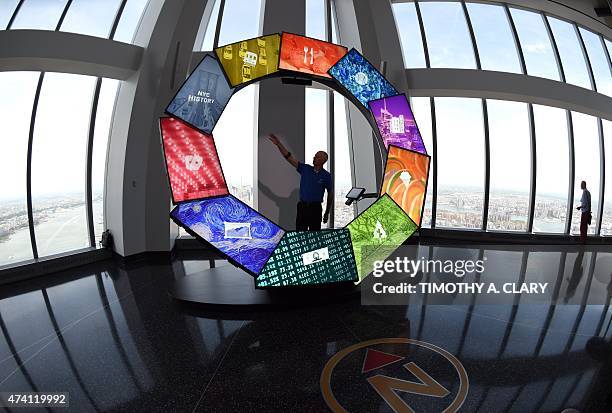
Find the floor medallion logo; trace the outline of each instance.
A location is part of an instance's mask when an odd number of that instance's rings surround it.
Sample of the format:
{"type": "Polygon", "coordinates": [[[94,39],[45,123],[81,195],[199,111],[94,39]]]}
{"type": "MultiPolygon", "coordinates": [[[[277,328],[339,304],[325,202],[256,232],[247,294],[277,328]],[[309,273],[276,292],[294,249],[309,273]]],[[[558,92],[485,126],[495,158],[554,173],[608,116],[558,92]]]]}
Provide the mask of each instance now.
{"type": "Polygon", "coordinates": [[[323,397],[329,408],[336,413],[342,413],[378,410],[384,403],[396,413],[415,413],[429,411],[440,411],[446,413],[457,412],[465,402],[469,387],[467,372],[459,360],[446,350],[426,342],[405,338],[385,338],[361,342],[344,349],[334,355],[326,364],[321,375],[320,384],[323,397]]]}

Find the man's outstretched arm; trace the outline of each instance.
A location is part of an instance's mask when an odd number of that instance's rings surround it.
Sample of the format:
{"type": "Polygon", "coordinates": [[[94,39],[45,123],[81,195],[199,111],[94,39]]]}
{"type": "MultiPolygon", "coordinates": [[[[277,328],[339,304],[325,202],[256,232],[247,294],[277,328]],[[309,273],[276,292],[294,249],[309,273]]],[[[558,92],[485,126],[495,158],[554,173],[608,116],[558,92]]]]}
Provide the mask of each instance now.
{"type": "Polygon", "coordinates": [[[332,206],[333,202],[333,198],[334,196],[333,191],[332,191],[328,189],[327,192],[327,197],[326,208],[323,217],[323,223],[327,223],[332,206]]]}
{"type": "Polygon", "coordinates": [[[299,163],[297,159],[286,149],[277,136],[273,134],[269,134],[269,140],[275,145],[276,145],[279,151],[288,162],[296,168],[297,168],[299,163]]]}

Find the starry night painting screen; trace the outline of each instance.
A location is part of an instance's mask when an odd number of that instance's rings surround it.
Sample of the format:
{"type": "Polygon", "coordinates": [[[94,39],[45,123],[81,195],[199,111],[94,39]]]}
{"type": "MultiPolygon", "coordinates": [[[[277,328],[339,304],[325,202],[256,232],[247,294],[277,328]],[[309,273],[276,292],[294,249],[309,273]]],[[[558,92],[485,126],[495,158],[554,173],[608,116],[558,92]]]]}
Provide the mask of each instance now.
{"type": "Polygon", "coordinates": [[[401,94],[372,101],[368,103],[384,142],[386,148],[392,145],[426,154],[426,150],[412,111],[405,95],[401,94]]]}
{"type": "Polygon", "coordinates": [[[327,72],[353,95],[360,103],[366,107],[369,101],[395,95],[399,93],[366,58],[353,48],[343,57],[327,72]]]}
{"type": "Polygon", "coordinates": [[[210,134],[228,103],[233,91],[229,84],[217,59],[207,54],[181,87],[166,109],[166,113],[178,118],[205,133],[210,134]]]}
{"type": "Polygon", "coordinates": [[[208,242],[220,250],[236,263],[254,276],[258,275],[285,233],[282,229],[250,207],[233,196],[226,196],[187,202],[177,206],[171,211],[171,216],[174,221],[194,235],[208,242]]]}

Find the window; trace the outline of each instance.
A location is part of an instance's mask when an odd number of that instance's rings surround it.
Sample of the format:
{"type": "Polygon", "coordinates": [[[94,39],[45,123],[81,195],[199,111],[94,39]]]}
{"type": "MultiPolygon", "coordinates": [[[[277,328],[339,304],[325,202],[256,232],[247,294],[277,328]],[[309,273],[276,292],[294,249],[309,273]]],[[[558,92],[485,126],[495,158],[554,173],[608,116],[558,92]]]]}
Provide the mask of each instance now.
{"type": "Polygon", "coordinates": [[[237,92],[233,95],[213,131],[215,142],[229,191],[233,195],[250,206],[254,207],[253,191],[254,177],[254,164],[255,142],[257,126],[257,107],[258,85],[252,84],[237,92]]]}
{"type": "Polygon", "coordinates": [[[416,11],[416,7],[414,3],[393,3],[392,7],[400,40],[404,61],[405,68],[425,68],[426,64],[421,32],[416,11]]]}
{"type": "Polygon", "coordinates": [[[113,38],[114,40],[126,43],[131,43],[133,42],[142,17],[147,4],[149,0],[128,0],[122,14],[115,34],[113,38]]]}
{"type": "Polygon", "coordinates": [[[30,239],[26,200],[26,174],[27,152],[31,111],[39,76],[37,72],[1,72],[0,77],[0,89],[2,93],[0,101],[0,122],[2,123],[5,137],[2,149],[3,160],[0,164],[0,174],[2,178],[2,190],[0,194],[0,266],[32,258],[32,251],[30,239]]]}
{"type": "Polygon", "coordinates": [[[6,0],[0,3],[0,30],[4,30],[7,26],[14,12],[16,7],[20,0],[6,0]]]}
{"type": "Polygon", "coordinates": [[[575,156],[575,175],[573,208],[572,229],[572,233],[576,234],[579,233],[580,219],[581,212],[574,208],[580,204],[582,192],[580,186],[582,181],[586,181],[587,187],[591,194],[591,209],[593,217],[592,223],[589,227],[588,233],[592,234],[596,233],[597,222],[598,218],[600,179],[600,148],[598,124],[597,119],[591,116],[579,113],[572,112],[573,121],[575,156]]]}
{"type": "Polygon", "coordinates": [[[552,79],[555,80],[560,80],[558,68],[552,46],[541,14],[513,8],[510,8],[512,17],[516,27],[525,60],[528,75],[552,79]]]}
{"type": "MultiPolygon", "coordinates": [[[[254,189],[254,169],[255,143],[257,124],[258,84],[252,84],[234,94],[226,107],[213,132],[217,149],[225,177],[230,193],[250,206],[255,208],[254,189]],[[236,151],[235,147],[240,147],[241,151],[236,151]]],[[[218,42],[217,46],[231,43],[259,36],[261,31],[262,0],[225,0],[218,42]]],[[[215,47],[214,40],[221,0],[214,0],[215,2],[205,33],[203,42],[200,48],[203,51],[210,51],[215,47]]],[[[182,237],[192,237],[183,230],[180,226],[178,234],[182,237]]]]}
{"type": "Polygon", "coordinates": [[[427,152],[431,157],[429,176],[424,211],[421,225],[424,227],[431,227],[433,192],[434,159],[433,148],[433,137],[431,111],[430,98],[426,97],[416,97],[411,99],[411,107],[421,135],[424,141],[427,152]]]}
{"type": "Polygon", "coordinates": [[[28,29],[51,30],[55,29],[68,0],[25,0],[20,9],[10,29],[28,29]]]}
{"type": "Polygon", "coordinates": [[[327,0],[331,2],[331,39],[333,43],[339,43],[340,41],[338,33],[338,28],[335,9],[335,0],[327,0]]]}
{"type": "Polygon", "coordinates": [[[502,6],[476,3],[467,3],[468,12],[474,31],[482,68],[485,70],[492,70],[516,73],[521,73],[521,67],[518,53],[506,12],[502,6]]]}
{"type": "Polygon", "coordinates": [[[325,41],[327,40],[326,29],[326,0],[306,0],[306,20],[305,35],[325,41]]]}
{"type": "Polygon", "coordinates": [[[591,85],[589,77],[588,70],[584,56],[577,34],[575,25],[549,16],[548,20],[559,51],[561,61],[567,82],[584,88],[591,89],[591,85]]]}
{"type": "Polygon", "coordinates": [[[580,33],[584,41],[586,49],[593,72],[597,90],[598,92],[612,97],[612,75],[608,59],[605,53],[603,44],[599,35],[580,27],[580,33]]]}
{"type": "Polygon", "coordinates": [[[567,210],[569,171],[569,146],[566,111],[555,108],[537,105],[533,105],[536,137],[537,170],[536,177],[536,196],[533,232],[546,233],[563,233],[565,229],[567,210]]]}
{"type": "Polygon", "coordinates": [[[119,81],[112,79],[103,79],[98,102],[94,134],[92,158],[92,204],[95,240],[100,241],[102,232],[105,230],[104,213],[104,190],[108,142],[111,130],[115,101],[119,85],[119,81]]]}
{"type": "Polygon", "coordinates": [[[313,157],[318,150],[328,151],[328,142],[327,138],[328,134],[327,125],[328,112],[327,107],[327,91],[322,89],[306,88],[305,91],[305,161],[309,162],[313,157]]]}
{"type": "MultiPolygon", "coordinates": [[[[329,155],[328,142],[328,133],[327,122],[329,115],[327,103],[327,91],[322,89],[306,88],[305,91],[305,157],[303,162],[310,163],[317,151],[326,151],[329,155]]],[[[327,191],[325,191],[323,202],[324,209],[327,201],[327,191]]],[[[325,165],[325,169],[329,170],[329,165],[325,165]]],[[[327,227],[327,224],[322,224],[323,227],[327,227]]]]}
{"type": "Polygon", "coordinates": [[[605,143],[606,175],[605,179],[606,185],[604,211],[602,225],[601,235],[612,236],[612,122],[605,120],[603,122],[605,143]]]}
{"type": "MultiPolygon", "coordinates": [[[[108,37],[123,0],[72,0],[69,4],[68,0],[25,0],[19,10],[11,27],[13,29],[55,30],[64,11],[68,7],[60,28],[61,31],[106,38],[108,37]]],[[[123,10],[113,39],[131,44],[148,1],[148,0],[128,0],[123,10]]],[[[0,31],[6,27],[14,11],[19,0],[3,0],[0,5],[0,31]]]]}
{"type": "Polygon", "coordinates": [[[431,65],[432,68],[465,68],[476,69],[473,47],[461,3],[457,2],[424,2],[419,4],[423,20],[431,65]]]}
{"type": "Polygon", "coordinates": [[[206,28],[204,37],[203,42],[200,48],[201,51],[212,51],[214,47],[214,38],[217,24],[219,16],[219,12],[221,0],[210,0],[215,2],[214,3],[210,18],[206,24],[206,28]]]}
{"type": "Polygon", "coordinates": [[[223,15],[220,32],[219,45],[223,45],[259,36],[261,33],[262,0],[226,0],[223,15]]]}
{"type": "Polygon", "coordinates": [[[83,248],[89,246],[86,218],[85,197],[86,147],[95,78],[87,76],[53,73],[46,73],[43,81],[34,132],[32,163],[32,186],[33,214],[38,252],[41,257],[83,248]]]}
{"type": "MultiPolygon", "coordinates": [[[[18,12],[10,29],[22,29],[55,30],[67,4],[68,8],[60,29],[61,31],[100,37],[108,37],[123,0],[72,0],[69,5],[67,0],[25,0],[18,12]]],[[[148,0],[128,0],[122,12],[114,39],[122,42],[131,43],[134,37],[148,0]]],[[[3,1],[0,5],[0,30],[5,28],[18,2],[18,0],[3,1]]]]}
{"type": "Polygon", "coordinates": [[[484,197],[484,135],[481,100],[468,98],[435,98],[435,104],[437,128],[437,147],[438,185],[436,227],[443,227],[477,229],[482,227],[482,216],[484,197]]]}
{"type": "Polygon", "coordinates": [[[344,97],[336,92],[333,92],[334,100],[334,121],[335,141],[334,154],[335,158],[334,177],[334,226],[340,229],[354,219],[354,205],[349,206],[345,205],[346,195],[352,187],[352,170],[355,166],[351,160],[351,156],[353,152],[351,147],[352,143],[350,139],[347,118],[346,106],[348,102],[344,97]]]}
{"type": "Polygon", "coordinates": [[[122,0],[73,0],[70,6],[60,29],[61,31],[70,32],[99,37],[108,37],[117,12],[122,0]]]}
{"type": "Polygon", "coordinates": [[[531,151],[527,104],[521,103],[493,100],[487,100],[490,152],[490,194],[488,220],[488,230],[517,231],[526,231],[529,206],[529,191],[531,179],[531,164],[529,155],[531,151]]]}

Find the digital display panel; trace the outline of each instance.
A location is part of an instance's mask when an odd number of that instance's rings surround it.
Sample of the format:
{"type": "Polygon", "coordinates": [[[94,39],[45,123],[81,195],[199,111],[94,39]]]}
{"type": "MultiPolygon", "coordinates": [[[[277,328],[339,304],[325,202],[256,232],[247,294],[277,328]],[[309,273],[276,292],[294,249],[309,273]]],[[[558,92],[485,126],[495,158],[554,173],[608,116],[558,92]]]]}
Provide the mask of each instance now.
{"type": "Polygon", "coordinates": [[[427,153],[413,114],[406,96],[403,94],[371,101],[368,103],[386,147],[393,145],[403,148],[413,150],[425,154],[427,153]]]}
{"type": "Polygon", "coordinates": [[[248,83],[254,80],[278,71],[279,60],[280,38],[280,34],[273,34],[231,44],[217,48],[215,51],[230,83],[234,87],[241,84],[248,83]]]}
{"type": "Polygon", "coordinates": [[[349,231],[345,229],[334,230],[330,229],[317,231],[293,231],[287,232],[259,275],[256,280],[256,288],[268,287],[312,285],[348,281],[356,281],[358,276],[349,231]]]}
{"type": "Polygon", "coordinates": [[[421,221],[427,184],[430,161],[430,157],[421,153],[400,148],[393,145],[389,147],[384,177],[381,194],[386,193],[390,195],[393,199],[410,217],[415,222],[420,225],[421,221]]]}
{"type": "Polygon", "coordinates": [[[331,76],[326,72],[347,53],[348,49],[345,47],[303,36],[283,32],[282,36],[280,54],[280,62],[279,67],[282,69],[300,72],[330,78],[331,76]]]}
{"type": "Polygon", "coordinates": [[[183,121],[208,134],[212,133],[213,129],[232,95],[233,90],[230,86],[217,59],[207,54],[183,84],[166,109],[166,113],[183,121]]]}
{"type": "Polygon", "coordinates": [[[352,221],[346,227],[350,232],[360,283],[368,274],[364,269],[372,269],[374,261],[386,259],[392,252],[394,248],[399,246],[417,230],[417,226],[386,193],[352,221]]]}
{"type": "Polygon", "coordinates": [[[160,126],[165,159],[174,203],[202,198],[225,195],[229,193],[222,170],[213,137],[209,134],[204,134],[174,118],[160,118],[160,126]]]}
{"type": "Polygon", "coordinates": [[[389,83],[375,67],[371,64],[356,49],[352,49],[330,69],[328,73],[353,95],[361,103],[366,107],[369,101],[376,100],[388,96],[398,95],[398,91],[389,83]]]}
{"type": "Polygon", "coordinates": [[[229,194],[227,196],[187,202],[176,206],[171,213],[173,220],[193,235],[210,243],[247,271],[256,276],[260,272],[285,233],[282,229],[250,207],[229,194]]]}

